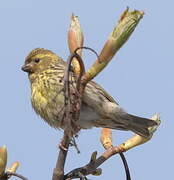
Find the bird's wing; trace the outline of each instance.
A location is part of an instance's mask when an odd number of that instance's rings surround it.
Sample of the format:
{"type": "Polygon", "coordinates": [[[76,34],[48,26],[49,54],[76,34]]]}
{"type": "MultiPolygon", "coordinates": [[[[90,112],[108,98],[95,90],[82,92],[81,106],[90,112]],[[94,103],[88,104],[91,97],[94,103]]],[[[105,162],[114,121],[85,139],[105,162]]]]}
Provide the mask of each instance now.
{"type": "Polygon", "coordinates": [[[118,105],[119,105],[112,96],[109,95],[100,85],[93,81],[90,81],[87,85],[88,87],[88,84],[94,87],[94,89],[95,87],[97,91],[101,94],[107,99],[111,102],[113,102],[117,104],[118,105]]]}

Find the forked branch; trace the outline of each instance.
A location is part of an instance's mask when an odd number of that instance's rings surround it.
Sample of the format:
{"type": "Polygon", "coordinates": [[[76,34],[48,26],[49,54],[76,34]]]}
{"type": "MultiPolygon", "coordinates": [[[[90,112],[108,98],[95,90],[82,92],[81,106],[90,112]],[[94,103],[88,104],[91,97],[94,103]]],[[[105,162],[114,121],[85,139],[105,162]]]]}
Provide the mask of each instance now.
{"type": "Polygon", "coordinates": [[[115,154],[123,152],[139,144],[143,143],[148,140],[145,140],[140,137],[137,138],[138,134],[124,143],[117,147],[111,147],[106,150],[99,158],[93,158],[97,156],[92,154],[91,160],[88,164],[80,168],[74,170],[64,176],[64,166],[69,145],[72,136],[76,134],[79,129],[73,127],[77,125],[75,123],[79,118],[80,108],[84,89],[87,83],[92,79],[100,72],[104,69],[116,53],[128,39],[136,27],[142,17],[144,13],[141,11],[137,11],[129,12],[129,9],[127,8],[122,15],[117,25],[112,32],[105,44],[99,56],[95,62],[89,70],[84,74],[84,67],[83,62],[81,58],[81,51],[79,56],[75,50],[75,49],[83,45],[83,34],[78,20],[76,16],[72,16],[70,29],[68,35],[68,40],[70,52],[72,53],[68,61],[67,67],[65,73],[64,81],[65,87],[65,115],[63,121],[65,128],[63,141],[67,151],[60,149],[59,157],[54,172],[52,180],[56,180],[79,178],[84,179],[86,175],[91,174],[99,174],[100,170],[97,168],[108,159],[115,154]],[[72,95],[69,80],[71,61],[73,65],[74,72],[78,77],[76,80],[76,92],[79,92],[74,96],[77,100],[73,99],[75,103],[71,103],[72,101],[71,97],[72,95]],[[138,139],[141,141],[133,141],[138,139]]]}
{"type": "MultiPolygon", "coordinates": [[[[131,138],[120,145],[118,146],[108,148],[100,157],[96,158],[96,154],[95,157],[94,159],[94,155],[97,152],[95,152],[92,154],[91,159],[93,159],[93,160],[89,162],[89,163],[82,167],[78,168],[75,169],[65,175],[64,180],[68,179],[69,178],[71,179],[85,177],[90,174],[96,175],[100,175],[95,172],[98,172],[98,167],[111,157],[116,154],[124,152],[146,142],[151,138],[153,134],[157,129],[160,124],[160,116],[157,114],[155,114],[151,119],[155,121],[158,125],[155,127],[149,127],[149,130],[151,134],[151,137],[147,138],[137,135],[135,135],[131,138]]],[[[127,179],[130,179],[130,175],[128,173],[127,175],[127,179]]],[[[121,153],[121,159],[122,157],[124,162],[124,158],[121,153]]]]}

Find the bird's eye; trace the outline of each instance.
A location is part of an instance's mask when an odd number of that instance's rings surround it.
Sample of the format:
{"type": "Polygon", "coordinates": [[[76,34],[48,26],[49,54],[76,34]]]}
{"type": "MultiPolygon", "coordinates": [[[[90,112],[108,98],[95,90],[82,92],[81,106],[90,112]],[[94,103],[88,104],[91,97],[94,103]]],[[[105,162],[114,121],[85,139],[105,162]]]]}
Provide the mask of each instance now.
{"type": "Polygon", "coordinates": [[[40,60],[41,59],[37,58],[33,60],[37,63],[41,62],[40,61],[40,60]]]}

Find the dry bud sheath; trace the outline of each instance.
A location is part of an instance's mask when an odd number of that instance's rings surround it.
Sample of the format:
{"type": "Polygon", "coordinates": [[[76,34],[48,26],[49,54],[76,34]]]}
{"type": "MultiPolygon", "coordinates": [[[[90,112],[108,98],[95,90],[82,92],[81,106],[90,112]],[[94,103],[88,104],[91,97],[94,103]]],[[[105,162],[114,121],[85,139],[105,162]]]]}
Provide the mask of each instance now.
{"type": "MultiPolygon", "coordinates": [[[[68,33],[68,44],[70,52],[71,53],[73,53],[76,48],[84,46],[83,45],[83,43],[84,39],[82,29],[81,27],[77,16],[74,16],[74,14],[72,14],[70,26],[68,33]]],[[[80,67],[78,62],[75,57],[72,61],[75,72],[75,73],[79,74],[80,72],[80,67]]],[[[79,49],[78,52],[78,53],[81,57],[82,51],[82,49],[79,49]]]]}
{"type": "Polygon", "coordinates": [[[1,148],[0,146],[0,176],[2,176],[4,174],[7,162],[7,150],[6,146],[2,146],[1,148]]]}
{"type": "Polygon", "coordinates": [[[134,31],[140,20],[143,16],[144,13],[142,11],[138,11],[136,10],[132,12],[129,12],[129,9],[127,8],[122,15],[117,25],[114,29],[110,35],[103,48],[99,56],[99,59],[97,59],[90,69],[87,72],[83,78],[83,82],[86,83],[92,79],[108,64],[115,54],[128,39],[132,33],[134,31]]]}

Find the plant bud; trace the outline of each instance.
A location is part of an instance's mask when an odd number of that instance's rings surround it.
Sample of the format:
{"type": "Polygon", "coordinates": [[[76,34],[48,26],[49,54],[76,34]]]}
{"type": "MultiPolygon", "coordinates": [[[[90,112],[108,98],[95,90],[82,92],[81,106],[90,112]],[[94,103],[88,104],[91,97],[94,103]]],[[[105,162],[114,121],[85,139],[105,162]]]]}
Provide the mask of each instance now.
{"type": "Polygon", "coordinates": [[[1,147],[0,148],[0,176],[2,176],[4,174],[7,162],[7,149],[5,145],[1,147]]]}
{"type": "MultiPolygon", "coordinates": [[[[74,14],[72,14],[70,26],[68,33],[68,44],[70,52],[71,53],[73,53],[76,48],[84,46],[83,45],[83,43],[84,39],[82,29],[81,27],[77,16],[74,16],[74,14]]],[[[80,67],[78,62],[74,57],[73,61],[72,61],[75,72],[78,74],[80,73],[80,67]]],[[[79,49],[78,52],[78,53],[81,57],[82,53],[82,49],[79,49]]]]}
{"type": "Polygon", "coordinates": [[[14,162],[11,166],[11,167],[6,170],[6,171],[14,173],[16,172],[19,166],[19,162],[17,161],[18,162],[14,162]]]}

